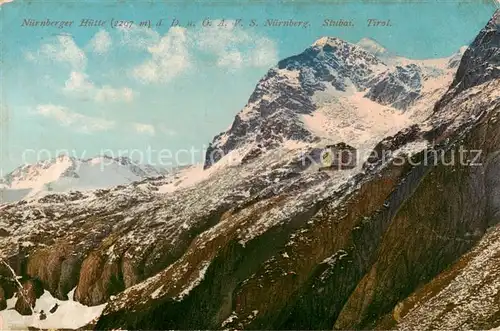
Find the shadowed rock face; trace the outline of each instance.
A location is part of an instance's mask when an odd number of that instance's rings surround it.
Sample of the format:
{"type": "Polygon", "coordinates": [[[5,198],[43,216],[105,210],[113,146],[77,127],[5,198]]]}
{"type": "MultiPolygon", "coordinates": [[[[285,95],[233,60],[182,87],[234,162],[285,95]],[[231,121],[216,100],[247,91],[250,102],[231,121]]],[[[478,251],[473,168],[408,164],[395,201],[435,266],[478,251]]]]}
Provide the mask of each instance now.
{"type": "Polygon", "coordinates": [[[415,102],[415,101],[420,95],[422,86],[421,81],[421,75],[420,68],[414,64],[402,67],[398,65],[395,70],[382,79],[372,87],[371,87],[366,96],[372,100],[384,105],[391,105],[395,108],[400,109],[406,109],[415,102]]]}
{"type": "Polygon", "coordinates": [[[392,311],[377,322],[374,328],[385,329],[396,327],[402,330],[427,329],[447,329],[459,326],[463,329],[489,329],[500,326],[500,316],[498,310],[498,291],[500,271],[499,266],[499,229],[498,225],[488,231],[488,232],[474,249],[425,285],[397,305],[392,311]]]}
{"type": "Polygon", "coordinates": [[[466,89],[500,77],[500,10],[497,10],[486,26],[475,39],[465,53],[458,69],[456,77],[451,87],[456,89],[455,94],[466,89]]]}
{"type": "MultiPolygon", "coordinates": [[[[391,310],[395,303],[409,295],[418,286],[428,281],[470,248],[485,232],[490,221],[489,216],[492,206],[487,203],[493,192],[498,192],[500,186],[492,187],[492,191],[487,189],[486,178],[499,171],[498,167],[488,167],[484,166],[491,154],[485,154],[480,161],[483,165],[473,166],[468,165],[451,167],[447,164],[459,154],[458,146],[466,146],[467,150],[499,150],[500,141],[496,135],[483,139],[488,122],[482,122],[460,140],[459,144],[444,155],[441,165],[432,168],[426,176],[421,180],[415,193],[403,203],[386,232],[376,260],[350,296],[335,324],[337,329],[370,327],[375,318],[391,310]]],[[[500,105],[497,100],[495,107],[499,111],[500,105]]],[[[488,128],[497,131],[499,127],[488,128]]]]}

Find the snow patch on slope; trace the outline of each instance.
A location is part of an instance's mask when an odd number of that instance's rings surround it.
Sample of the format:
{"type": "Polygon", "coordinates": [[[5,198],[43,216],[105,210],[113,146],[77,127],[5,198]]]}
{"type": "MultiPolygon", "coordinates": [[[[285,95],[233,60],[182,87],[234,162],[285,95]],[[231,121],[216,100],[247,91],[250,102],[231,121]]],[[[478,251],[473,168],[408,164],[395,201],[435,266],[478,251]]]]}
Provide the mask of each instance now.
{"type": "Polygon", "coordinates": [[[15,171],[9,186],[12,189],[24,189],[41,190],[45,184],[55,181],[61,177],[67,169],[71,167],[73,163],[70,158],[65,156],[63,157],[59,157],[52,162],[43,162],[38,166],[24,165],[19,171],[15,171]]]}
{"type": "Polygon", "coordinates": [[[7,301],[7,309],[0,311],[0,316],[3,320],[3,325],[0,325],[2,330],[25,330],[31,327],[46,329],[76,329],[84,326],[93,320],[100,316],[106,304],[90,307],[82,305],[78,302],[74,301],[73,297],[75,288],[69,294],[69,300],[64,301],[56,299],[47,291],[37,300],[34,308],[35,312],[39,313],[43,310],[47,318],[44,320],[40,320],[38,315],[22,316],[14,308],[17,299],[15,296],[7,301]],[[53,314],[48,311],[57,303],[59,306],[53,314]]]}
{"type": "MultiPolygon", "coordinates": [[[[239,165],[244,157],[254,146],[252,145],[247,145],[231,151],[211,167],[207,169],[204,169],[203,164],[197,164],[186,168],[176,173],[173,180],[166,184],[159,187],[159,193],[171,193],[180,189],[187,189],[208,179],[215,174],[226,169],[229,167],[233,167],[239,165]]],[[[296,148],[302,144],[291,141],[286,145],[290,148],[296,148]]]]}
{"type": "Polygon", "coordinates": [[[388,106],[381,105],[364,97],[364,92],[357,92],[350,95],[332,98],[330,102],[323,103],[316,111],[309,115],[302,115],[302,120],[308,130],[328,142],[332,143],[345,142],[363,152],[369,153],[378,142],[385,137],[396,133],[403,128],[411,124],[410,118],[408,114],[388,106]]]}

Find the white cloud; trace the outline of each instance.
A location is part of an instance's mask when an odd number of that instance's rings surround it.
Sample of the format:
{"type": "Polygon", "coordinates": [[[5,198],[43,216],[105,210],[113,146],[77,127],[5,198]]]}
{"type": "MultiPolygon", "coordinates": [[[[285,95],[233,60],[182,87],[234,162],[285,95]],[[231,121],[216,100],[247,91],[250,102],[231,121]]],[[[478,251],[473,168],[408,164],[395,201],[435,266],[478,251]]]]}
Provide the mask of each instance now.
{"type": "Polygon", "coordinates": [[[133,48],[145,50],[151,54],[149,59],[132,69],[132,76],[143,83],[160,83],[170,81],[181,74],[192,66],[195,53],[203,53],[216,56],[214,65],[219,67],[234,70],[247,67],[269,67],[278,63],[278,56],[277,47],[274,41],[258,34],[253,30],[246,30],[242,28],[232,28],[234,21],[226,21],[226,27],[218,27],[219,21],[214,21],[211,28],[201,28],[197,30],[189,30],[179,27],[172,28],[162,37],[152,29],[138,28],[122,29],[123,34],[122,43],[133,48]]]}
{"type": "Polygon", "coordinates": [[[242,55],[240,52],[236,51],[233,51],[220,55],[217,64],[220,67],[226,67],[236,69],[240,68],[243,64],[244,60],[242,55]]]}
{"type": "MultiPolygon", "coordinates": [[[[69,64],[73,69],[78,70],[82,70],[86,67],[87,63],[87,58],[83,50],[78,47],[71,36],[67,35],[61,35],[56,37],[56,41],[52,43],[43,44],[39,50],[39,54],[53,61],[69,64]]],[[[28,53],[26,56],[28,59],[37,60],[37,58],[33,53],[28,53]]]]}
{"type": "Polygon", "coordinates": [[[188,41],[186,28],[174,27],[169,30],[157,43],[146,48],[151,55],[150,59],[147,60],[133,69],[132,74],[136,79],[143,83],[147,83],[168,82],[190,67],[190,54],[188,48],[188,41]]]}
{"type": "Polygon", "coordinates": [[[53,119],[63,126],[75,126],[77,130],[88,133],[96,131],[103,131],[108,130],[114,127],[115,122],[100,118],[92,117],[74,112],[65,107],[51,104],[46,104],[37,106],[37,113],[42,116],[53,119]]]}
{"type": "MultiPolygon", "coordinates": [[[[120,44],[149,53],[148,59],[133,68],[129,72],[132,77],[145,84],[169,82],[193,66],[193,54],[201,52],[216,57],[213,65],[231,70],[249,67],[269,67],[277,63],[278,59],[276,45],[274,41],[264,36],[257,34],[255,30],[239,28],[232,28],[234,21],[225,20],[227,27],[217,27],[219,21],[213,21],[213,28],[201,28],[197,30],[187,30],[181,27],[170,28],[166,34],[162,36],[153,29],[135,26],[127,28],[117,28],[122,35],[120,44]]],[[[73,70],[72,76],[66,83],[65,91],[73,91],[78,90],[82,93],[87,93],[86,97],[99,101],[131,101],[134,96],[133,91],[127,88],[117,89],[107,86],[98,87],[93,84],[84,73],[87,65],[87,57],[84,51],[78,47],[70,35],[59,35],[54,42],[42,45],[37,54],[27,53],[26,58],[32,61],[37,61],[40,54],[52,60],[69,64],[73,70]],[[79,77],[73,73],[80,73],[79,77]]],[[[111,50],[113,42],[109,33],[101,29],[94,36],[88,44],[87,49],[99,54],[104,54],[111,50]]]]}
{"type": "Polygon", "coordinates": [[[169,128],[164,124],[160,124],[159,128],[162,133],[168,136],[173,136],[177,135],[177,132],[169,128]]]}
{"type": "Polygon", "coordinates": [[[95,88],[93,83],[92,82],[88,80],[88,76],[84,73],[76,71],[72,71],[70,74],[70,78],[65,82],[65,88],[63,88],[67,91],[74,92],[86,92],[91,90],[95,88]]]}
{"type": "MultiPolygon", "coordinates": [[[[131,102],[135,98],[136,94],[133,90],[127,87],[116,88],[109,85],[104,85],[100,86],[93,83],[85,72],[87,65],[87,57],[84,51],[78,47],[71,36],[67,35],[60,35],[51,42],[43,44],[36,53],[30,52],[24,54],[27,60],[35,62],[40,60],[40,58],[46,58],[56,62],[69,64],[71,68],[70,76],[66,81],[62,91],[67,93],[77,95],[83,98],[100,102],[131,102]]],[[[95,34],[87,46],[87,50],[102,54],[109,51],[112,44],[111,38],[108,32],[101,30],[95,34]]]]}
{"type": "Polygon", "coordinates": [[[131,102],[134,98],[135,93],[131,89],[126,87],[117,89],[112,87],[108,85],[105,85],[100,88],[95,90],[95,100],[99,102],[114,101],[120,101],[131,102]]]}
{"type": "Polygon", "coordinates": [[[274,42],[270,39],[262,37],[255,40],[255,47],[249,55],[249,61],[251,66],[256,67],[269,67],[275,65],[278,61],[278,54],[276,46],[274,42]]]}
{"type": "Polygon", "coordinates": [[[69,93],[73,93],[78,95],[81,97],[94,100],[98,102],[119,102],[117,101],[129,102],[133,101],[135,94],[133,90],[127,87],[119,88],[114,88],[108,85],[105,85],[101,87],[96,86],[93,82],[89,80],[88,75],[82,72],[72,71],[69,78],[65,83],[65,86],[63,90],[69,93]]]}
{"type": "Polygon", "coordinates": [[[134,123],[133,125],[136,132],[143,134],[155,135],[156,131],[153,125],[140,123],[134,123]]]}
{"type": "Polygon", "coordinates": [[[196,32],[196,38],[197,46],[202,50],[222,55],[225,52],[233,50],[233,51],[237,50],[237,44],[246,44],[250,43],[252,39],[250,34],[241,29],[234,29],[230,27],[232,25],[232,21],[226,21],[226,27],[218,27],[220,21],[213,21],[213,27],[209,28],[202,28],[196,32]]]}
{"type": "Polygon", "coordinates": [[[30,61],[31,62],[36,62],[37,60],[37,59],[34,53],[32,52],[25,52],[24,55],[26,60],[30,61]]]}
{"type": "Polygon", "coordinates": [[[107,53],[111,49],[112,43],[112,39],[110,35],[107,31],[103,30],[99,30],[89,42],[88,46],[94,53],[101,54],[101,55],[107,53]]]}
{"type": "Polygon", "coordinates": [[[156,44],[160,41],[160,34],[156,31],[150,28],[145,27],[141,27],[134,25],[128,28],[124,27],[119,27],[117,31],[121,32],[121,39],[120,44],[125,45],[133,49],[140,50],[146,50],[156,44]]]}
{"type": "Polygon", "coordinates": [[[199,30],[196,34],[195,38],[198,48],[202,51],[214,54],[217,58],[217,66],[232,69],[236,69],[246,67],[269,67],[276,64],[278,60],[277,48],[274,41],[264,36],[259,35],[253,30],[247,30],[240,28],[233,28],[235,21],[225,20],[226,27],[217,27],[221,21],[214,21],[213,28],[206,28],[199,30]]]}

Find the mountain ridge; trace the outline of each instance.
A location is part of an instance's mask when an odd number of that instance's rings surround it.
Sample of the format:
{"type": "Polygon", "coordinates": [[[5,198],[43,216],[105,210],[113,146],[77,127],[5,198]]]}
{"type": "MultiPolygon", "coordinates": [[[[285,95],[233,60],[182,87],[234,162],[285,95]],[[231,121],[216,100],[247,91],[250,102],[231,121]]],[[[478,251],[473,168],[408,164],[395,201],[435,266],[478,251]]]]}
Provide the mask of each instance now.
{"type": "Polygon", "coordinates": [[[461,92],[468,88],[479,85],[490,80],[500,77],[500,9],[497,9],[491,18],[464,53],[457,71],[457,74],[449,90],[436,105],[436,109],[445,105],[452,98],[461,92]],[[474,70],[469,69],[474,67],[474,70]]]}

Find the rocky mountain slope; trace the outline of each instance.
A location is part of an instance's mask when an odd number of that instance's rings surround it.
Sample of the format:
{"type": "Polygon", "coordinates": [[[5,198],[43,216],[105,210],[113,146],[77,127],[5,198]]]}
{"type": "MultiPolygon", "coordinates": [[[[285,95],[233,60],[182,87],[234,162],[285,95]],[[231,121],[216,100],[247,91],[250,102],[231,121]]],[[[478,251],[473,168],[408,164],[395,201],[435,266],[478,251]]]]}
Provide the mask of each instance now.
{"type": "Polygon", "coordinates": [[[83,160],[65,155],[60,155],[54,159],[43,161],[33,164],[28,164],[17,168],[0,180],[0,204],[43,195],[48,192],[66,192],[72,190],[85,190],[111,187],[126,184],[150,177],[157,177],[166,174],[165,170],[155,168],[149,165],[140,165],[126,157],[114,158],[106,156],[95,157],[83,160]]]}
{"type": "Polygon", "coordinates": [[[458,62],[455,56],[442,60],[382,59],[358,46],[333,38],[321,38],[303,53],[282,61],[259,82],[246,107],[236,117],[230,129],[214,138],[204,165],[185,169],[179,174],[101,190],[48,194],[42,197],[0,206],[0,253],[7,264],[0,265],[0,303],[16,298],[15,310],[26,315],[33,312],[28,308],[47,292],[63,302],[74,289],[74,300],[88,306],[102,306],[103,313],[84,328],[109,329],[313,329],[416,328],[487,329],[499,326],[496,292],[496,236],[499,212],[500,82],[494,70],[500,47],[498,40],[500,14],[498,10],[458,62]],[[321,156],[326,146],[348,146],[360,151],[357,166],[346,170],[324,167],[321,156]],[[19,293],[11,269],[19,276],[25,291],[19,293]]]}

